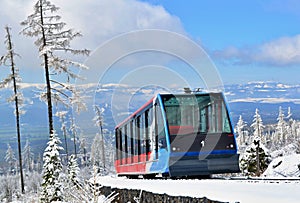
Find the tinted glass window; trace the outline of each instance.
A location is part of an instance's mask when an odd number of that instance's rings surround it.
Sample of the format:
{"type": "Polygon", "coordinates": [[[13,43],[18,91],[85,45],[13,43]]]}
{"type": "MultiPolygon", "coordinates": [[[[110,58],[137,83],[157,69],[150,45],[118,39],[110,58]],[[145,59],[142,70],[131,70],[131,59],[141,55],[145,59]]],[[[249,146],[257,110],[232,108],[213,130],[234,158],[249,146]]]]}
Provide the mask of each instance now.
{"type": "Polygon", "coordinates": [[[169,131],[171,135],[181,135],[195,133],[227,133],[232,133],[229,120],[227,111],[222,94],[213,94],[197,95],[192,94],[188,95],[162,95],[168,123],[169,131]]]}

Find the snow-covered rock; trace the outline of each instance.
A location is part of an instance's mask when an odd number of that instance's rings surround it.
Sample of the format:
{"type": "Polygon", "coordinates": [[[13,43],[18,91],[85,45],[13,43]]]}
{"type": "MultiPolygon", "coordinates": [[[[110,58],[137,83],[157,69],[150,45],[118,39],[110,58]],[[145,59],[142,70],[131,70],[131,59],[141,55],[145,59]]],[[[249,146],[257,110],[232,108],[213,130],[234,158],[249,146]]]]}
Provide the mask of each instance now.
{"type": "Polygon", "coordinates": [[[276,158],[270,163],[267,169],[264,173],[263,175],[267,177],[300,177],[300,154],[293,154],[289,155],[276,158]]]}

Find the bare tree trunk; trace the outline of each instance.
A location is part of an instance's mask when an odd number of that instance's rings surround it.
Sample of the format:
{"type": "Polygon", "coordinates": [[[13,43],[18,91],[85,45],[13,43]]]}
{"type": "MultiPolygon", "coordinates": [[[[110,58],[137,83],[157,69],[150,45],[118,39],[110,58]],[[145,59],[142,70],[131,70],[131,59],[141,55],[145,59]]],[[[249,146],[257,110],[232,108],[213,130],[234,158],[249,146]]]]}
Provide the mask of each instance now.
{"type": "Polygon", "coordinates": [[[15,112],[16,117],[17,133],[18,147],[18,151],[20,170],[21,188],[22,193],[24,194],[25,192],[24,185],[23,170],[22,159],[21,142],[20,123],[20,115],[19,108],[17,87],[15,73],[14,54],[12,50],[12,45],[11,38],[9,30],[9,27],[6,27],[6,30],[8,38],[8,45],[9,53],[11,61],[11,66],[12,76],[13,82],[15,107],[16,113],[15,112]]]}
{"type": "MultiPolygon", "coordinates": [[[[66,128],[67,127],[63,126],[63,132],[65,143],[65,148],[67,160],[67,164],[69,161],[68,146],[67,141],[67,133],[66,128]]],[[[64,121],[65,123],[64,119],[65,118],[62,118],[62,122],[64,126],[64,121]]]]}
{"type": "Polygon", "coordinates": [[[77,153],[76,140],[76,133],[73,133],[73,137],[74,149],[75,157],[77,160],[77,153]]]}
{"type": "Polygon", "coordinates": [[[260,145],[259,147],[260,142],[258,141],[256,149],[256,166],[257,164],[256,169],[257,169],[256,172],[256,176],[258,176],[259,178],[260,174],[260,162],[259,151],[260,145]]]}
{"type": "MultiPolygon", "coordinates": [[[[51,93],[51,85],[50,78],[48,60],[48,56],[46,52],[43,56],[44,58],[45,77],[46,79],[47,97],[48,114],[49,130],[49,136],[54,133],[53,120],[52,102],[51,93]]],[[[43,45],[44,47],[47,45],[46,42],[44,26],[43,17],[43,13],[42,0],[40,0],[40,7],[41,25],[42,33],[43,45]]]]}
{"type": "Polygon", "coordinates": [[[101,132],[101,143],[102,153],[102,157],[103,169],[105,170],[106,165],[105,158],[105,148],[104,141],[103,128],[101,124],[100,128],[101,132]]]}
{"type": "Polygon", "coordinates": [[[77,153],[76,138],[76,130],[73,117],[73,113],[71,116],[71,123],[72,129],[73,139],[74,149],[75,157],[77,160],[77,153]]]}

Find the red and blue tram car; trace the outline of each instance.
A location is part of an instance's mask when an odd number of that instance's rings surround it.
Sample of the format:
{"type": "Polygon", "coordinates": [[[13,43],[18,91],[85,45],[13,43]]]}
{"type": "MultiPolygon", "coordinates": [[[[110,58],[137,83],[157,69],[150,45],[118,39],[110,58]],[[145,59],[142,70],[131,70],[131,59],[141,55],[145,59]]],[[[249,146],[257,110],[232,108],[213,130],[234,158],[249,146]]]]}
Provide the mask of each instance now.
{"type": "Polygon", "coordinates": [[[139,175],[150,177],[157,175],[161,175],[165,177],[188,177],[208,175],[222,173],[230,173],[239,172],[239,156],[237,153],[237,146],[227,107],[222,93],[196,93],[194,94],[158,94],[117,126],[115,127],[116,145],[116,157],[115,166],[117,174],[121,176],[135,177],[139,175]]]}

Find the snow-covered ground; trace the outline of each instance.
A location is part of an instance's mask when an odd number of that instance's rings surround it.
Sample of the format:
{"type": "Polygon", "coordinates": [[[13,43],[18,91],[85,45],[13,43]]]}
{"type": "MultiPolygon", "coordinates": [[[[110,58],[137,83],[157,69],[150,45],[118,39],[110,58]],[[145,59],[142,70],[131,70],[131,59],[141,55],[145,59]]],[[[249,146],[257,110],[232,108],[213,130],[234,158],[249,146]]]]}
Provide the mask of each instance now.
{"type": "Polygon", "coordinates": [[[275,158],[269,165],[267,170],[264,172],[264,176],[269,177],[282,177],[280,178],[289,177],[300,177],[300,154],[290,154],[292,155],[283,156],[275,158]]]}
{"type": "Polygon", "coordinates": [[[234,203],[238,202],[243,203],[296,203],[300,202],[300,154],[295,153],[294,145],[290,145],[280,150],[276,151],[272,154],[276,158],[269,164],[268,168],[264,173],[261,180],[248,179],[240,180],[223,180],[219,179],[203,180],[162,180],[164,179],[148,180],[138,179],[138,180],[109,176],[99,177],[98,182],[106,186],[122,188],[144,190],[156,193],[165,193],[174,196],[206,197],[212,200],[234,203]],[[263,180],[271,178],[275,180],[263,180]],[[280,179],[287,179],[284,181],[278,179],[280,179]]]}
{"type": "Polygon", "coordinates": [[[162,180],[158,179],[154,180],[138,180],[109,176],[105,176],[103,177],[99,177],[98,182],[106,186],[122,188],[144,190],[156,193],[165,193],[174,196],[206,197],[212,200],[215,200],[227,202],[256,203],[298,203],[300,200],[300,181],[267,181],[259,180],[261,181],[251,180],[219,180],[215,179],[207,180],[162,180]]]}

